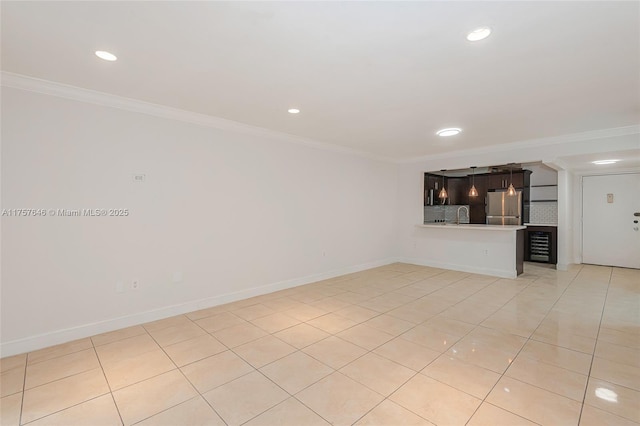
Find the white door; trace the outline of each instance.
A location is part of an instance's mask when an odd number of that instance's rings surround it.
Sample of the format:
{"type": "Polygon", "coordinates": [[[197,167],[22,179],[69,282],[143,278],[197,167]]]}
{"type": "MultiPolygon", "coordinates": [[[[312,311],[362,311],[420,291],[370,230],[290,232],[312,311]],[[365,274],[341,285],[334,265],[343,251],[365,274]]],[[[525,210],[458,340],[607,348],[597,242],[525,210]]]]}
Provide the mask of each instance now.
{"type": "Polygon", "coordinates": [[[634,268],[640,268],[640,173],[631,173],[615,175],[587,176],[583,177],[583,263],[634,268]]]}

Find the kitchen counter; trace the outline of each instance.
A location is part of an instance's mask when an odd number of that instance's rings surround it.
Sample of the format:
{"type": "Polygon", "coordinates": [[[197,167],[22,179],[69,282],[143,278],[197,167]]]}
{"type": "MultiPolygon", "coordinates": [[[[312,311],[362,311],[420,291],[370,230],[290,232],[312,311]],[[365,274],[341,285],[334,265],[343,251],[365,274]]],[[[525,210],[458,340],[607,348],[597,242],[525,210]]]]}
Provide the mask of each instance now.
{"type": "Polygon", "coordinates": [[[522,229],[526,229],[526,226],[522,225],[498,225],[476,224],[469,224],[439,223],[426,223],[415,225],[421,227],[435,228],[456,229],[462,230],[471,228],[475,230],[492,231],[516,231],[522,229]]]}
{"type": "Polygon", "coordinates": [[[555,224],[544,224],[528,223],[523,224],[526,226],[535,227],[533,226],[540,227],[556,227],[559,225],[555,224]]]}
{"type": "Polygon", "coordinates": [[[520,225],[492,225],[478,224],[428,223],[415,225],[413,236],[413,247],[406,248],[413,255],[407,261],[417,264],[453,270],[510,278],[515,278],[523,272],[524,254],[524,245],[526,226],[520,225]]]}

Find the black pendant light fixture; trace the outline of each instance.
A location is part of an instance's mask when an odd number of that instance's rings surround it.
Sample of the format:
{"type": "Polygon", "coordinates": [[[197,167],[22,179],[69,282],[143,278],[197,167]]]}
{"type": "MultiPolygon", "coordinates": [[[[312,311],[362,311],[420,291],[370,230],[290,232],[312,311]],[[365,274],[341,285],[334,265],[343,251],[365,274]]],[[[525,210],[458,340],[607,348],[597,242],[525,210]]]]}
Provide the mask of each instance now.
{"type": "Polygon", "coordinates": [[[439,198],[442,199],[442,204],[444,204],[444,202],[448,196],[447,191],[446,192],[444,181],[445,177],[444,172],[447,170],[445,169],[441,169],[442,175],[442,187],[440,192],[439,193],[439,198]]]}
{"type": "Polygon", "coordinates": [[[475,186],[475,170],[476,166],[471,166],[472,172],[472,185],[471,187],[468,195],[471,197],[476,197],[478,196],[478,192],[475,186]]]}
{"type": "Polygon", "coordinates": [[[510,170],[510,184],[507,191],[507,195],[509,196],[513,196],[517,195],[517,193],[513,185],[513,174],[512,174],[514,162],[509,164],[510,170]]]}

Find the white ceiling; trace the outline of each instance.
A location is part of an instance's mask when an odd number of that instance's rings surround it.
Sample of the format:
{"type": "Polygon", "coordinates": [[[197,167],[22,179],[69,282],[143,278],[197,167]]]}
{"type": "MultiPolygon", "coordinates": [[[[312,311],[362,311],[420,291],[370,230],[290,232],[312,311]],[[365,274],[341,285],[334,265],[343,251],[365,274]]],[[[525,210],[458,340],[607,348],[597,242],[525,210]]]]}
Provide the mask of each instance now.
{"type": "Polygon", "coordinates": [[[638,124],[640,115],[640,2],[582,2],[220,2],[1,2],[2,70],[225,118],[391,158],[406,158],[573,133],[638,124]],[[494,32],[488,39],[475,43],[467,42],[464,35],[479,26],[490,26],[494,32]],[[459,137],[439,138],[433,134],[437,129],[454,126],[465,129],[459,137]],[[109,50],[120,58],[111,64],[94,57],[94,50],[109,50]],[[285,111],[292,106],[303,110],[294,116],[285,111]]]}
{"type": "Polygon", "coordinates": [[[612,151],[605,153],[576,155],[565,157],[560,159],[563,167],[576,172],[593,172],[610,173],[616,171],[640,171],[640,149],[635,150],[612,151]],[[597,160],[612,160],[613,158],[620,161],[614,164],[598,165],[591,163],[597,160]]]}

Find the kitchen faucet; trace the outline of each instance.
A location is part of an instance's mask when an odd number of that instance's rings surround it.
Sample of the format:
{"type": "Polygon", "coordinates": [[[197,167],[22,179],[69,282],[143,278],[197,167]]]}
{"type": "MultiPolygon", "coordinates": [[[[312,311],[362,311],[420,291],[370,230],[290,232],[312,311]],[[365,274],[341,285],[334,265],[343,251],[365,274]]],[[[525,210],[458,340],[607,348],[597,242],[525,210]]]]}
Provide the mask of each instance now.
{"type": "Polygon", "coordinates": [[[469,210],[467,206],[460,206],[459,208],[458,206],[456,217],[456,224],[460,224],[460,211],[461,209],[465,209],[467,214],[468,219],[469,217],[469,210]]]}

